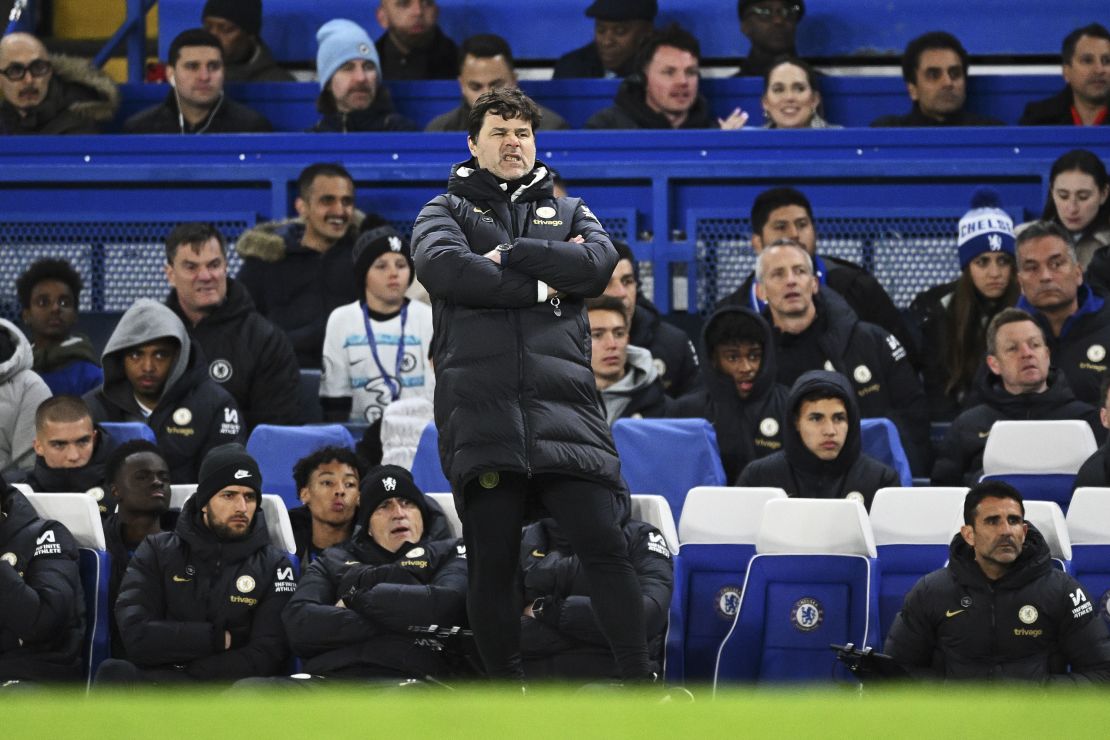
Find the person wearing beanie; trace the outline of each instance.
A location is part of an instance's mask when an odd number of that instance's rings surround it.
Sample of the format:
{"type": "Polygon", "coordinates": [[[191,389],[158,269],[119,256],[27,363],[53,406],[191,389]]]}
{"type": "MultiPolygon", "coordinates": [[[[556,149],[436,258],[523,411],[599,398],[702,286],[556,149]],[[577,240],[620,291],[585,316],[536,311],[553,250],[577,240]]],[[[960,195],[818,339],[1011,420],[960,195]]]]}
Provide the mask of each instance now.
{"type": "Polygon", "coordinates": [[[782,488],[791,497],[818,498],[845,498],[858,501],[868,509],[876,491],[881,488],[901,485],[894,470],[861,452],[860,415],[853,388],[842,374],[823,370],[814,370],[802,374],[791,388],[787,401],[783,450],[750,463],[744,468],[736,482],[737,486],[782,488]]]}
{"type": "Polygon", "coordinates": [[[1050,366],[1050,353],[1042,330],[1028,313],[1018,308],[1004,308],[993,317],[986,331],[986,366],[989,370],[979,382],[976,395],[980,402],[959,414],[951,424],[939,448],[931,477],[934,486],[971,486],[982,477],[983,454],[989,433],[994,423],[1000,420],[1050,420],[1079,419],[1087,422],[1100,444],[1107,435],[1095,406],[1076,399],[1063,374],[1050,366]]]}
{"type": "Polygon", "coordinates": [[[735,77],[763,77],[777,58],[784,56],[797,56],[796,45],[797,26],[805,15],[806,7],[804,0],[738,0],[737,7],[741,33],[747,38],[750,44],[749,51],[735,77]]]}
{"type": "Polygon", "coordinates": [[[388,90],[384,84],[378,52],[364,29],[352,21],[344,19],[334,19],[321,26],[316,35],[318,45],[317,58],[317,75],[321,91],[317,99],[317,109],[323,116],[310,131],[320,133],[386,131],[414,131],[419,129],[414,123],[395,111],[388,90]]]}
{"type": "Polygon", "coordinates": [[[358,237],[352,254],[354,279],[362,294],[359,300],[335,309],[328,318],[323,350],[320,398],[326,420],[378,424],[387,405],[401,398],[422,397],[431,399],[434,392],[434,376],[429,359],[433,328],[431,308],[425,303],[408,299],[404,294],[415,277],[409,245],[390,224],[365,229],[358,237]]]}
{"type": "Polygon", "coordinates": [[[225,64],[225,79],[229,82],[288,82],[295,81],[293,74],[279,65],[275,60],[270,49],[260,37],[262,18],[262,0],[207,0],[202,11],[202,24],[205,30],[217,37],[223,48],[225,64]]]}
{"type": "Polygon", "coordinates": [[[295,655],[303,660],[304,672],[328,678],[445,678],[473,671],[453,660],[450,653],[432,648],[409,628],[437,625],[443,629],[465,624],[467,567],[466,549],[461,540],[452,536],[443,511],[419,490],[407,469],[389,465],[374,468],[363,477],[354,537],[339,545],[327,549],[306,569],[296,593],[282,617],[295,655]]]}
{"type": "Polygon", "coordinates": [[[1000,310],[1016,305],[1019,295],[1014,254],[1015,237],[1011,217],[1000,208],[996,191],[983,189],[973,195],[971,209],[960,219],[957,244],[960,272],[956,279],[930,288],[916,296],[910,307],[910,315],[921,336],[922,375],[932,421],[950,421],[964,408],[974,405],[976,380],[981,373],[986,346],[986,327],[1000,310]]]}
{"type": "Polygon", "coordinates": [[[653,23],[658,11],[657,0],[595,0],[585,11],[586,16],[594,19],[594,39],[584,46],[564,54],[555,63],[553,75],[554,79],[567,78],[623,78],[635,71],[632,64],[638,44],[653,30],[653,23]]]}
{"type": "Polygon", "coordinates": [[[148,535],[138,547],[125,572],[114,612],[126,658],[107,659],[97,671],[97,684],[166,684],[197,681],[225,683],[251,677],[272,676],[289,672],[289,654],[280,615],[297,587],[292,563],[286,553],[271,544],[260,500],[264,482],[256,462],[241,445],[234,443],[215,447],[204,456],[195,494],[184,503],[174,531],[148,535]]]}
{"type": "Polygon", "coordinates": [[[458,51],[456,44],[438,26],[438,5],[436,0],[380,0],[376,15],[377,22],[386,31],[375,43],[382,60],[381,71],[392,80],[453,79],[456,74],[458,51]]]}

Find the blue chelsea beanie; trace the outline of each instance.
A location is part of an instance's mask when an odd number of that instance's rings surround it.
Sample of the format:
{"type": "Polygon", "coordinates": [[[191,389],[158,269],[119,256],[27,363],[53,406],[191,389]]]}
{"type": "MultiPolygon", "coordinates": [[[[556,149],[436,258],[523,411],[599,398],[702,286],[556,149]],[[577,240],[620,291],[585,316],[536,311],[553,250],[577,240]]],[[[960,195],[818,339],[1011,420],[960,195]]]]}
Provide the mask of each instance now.
{"type": "Polygon", "coordinates": [[[381,66],[379,56],[373,41],[362,27],[352,21],[345,19],[334,19],[321,26],[316,35],[318,44],[317,61],[317,71],[321,90],[325,89],[332,76],[344,64],[355,59],[369,60],[373,63],[381,77],[381,66]]]}
{"type": "Polygon", "coordinates": [[[958,251],[961,270],[965,269],[975,257],[986,252],[1001,252],[1015,256],[1015,238],[1012,219],[1005,211],[1001,210],[998,196],[995,191],[984,188],[977,191],[973,196],[970,209],[959,221],[958,251]]]}

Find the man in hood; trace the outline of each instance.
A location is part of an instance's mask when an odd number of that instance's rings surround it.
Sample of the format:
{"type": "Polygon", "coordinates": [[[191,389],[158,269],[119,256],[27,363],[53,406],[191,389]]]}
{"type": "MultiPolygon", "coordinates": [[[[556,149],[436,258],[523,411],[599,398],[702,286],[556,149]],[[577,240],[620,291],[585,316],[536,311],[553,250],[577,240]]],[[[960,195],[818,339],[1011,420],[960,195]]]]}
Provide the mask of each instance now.
{"type": "Polygon", "coordinates": [[[75,681],[83,678],[82,650],[85,634],[85,609],[78,569],[77,545],[69,531],[56,521],[43,520],[20,492],[0,479],[0,569],[0,686],[9,681],[48,682],[75,681]]]}
{"type": "Polygon", "coordinates": [[[727,481],[734,481],[748,463],[781,450],[789,389],[777,382],[774,344],[770,327],[759,314],[742,306],[723,306],[710,315],[703,328],[704,372],[704,387],[682,397],[672,404],[667,414],[671,417],[708,419],[714,426],[719,450],[727,481]]]}
{"type": "Polygon", "coordinates": [[[115,616],[127,659],[110,659],[101,664],[96,679],[98,683],[156,684],[195,681],[229,682],[248,677],[276,675],[287,670],[289,654],[281,625],[281,612],[297,587],[289,557],[270,543],[261,506],[262,479],[256,462],[240,444],[226,444],[213,449],[204,457],[196,492],[182,507],[175,530],[146,536],[130,560],[115,604],[115,616]]]}
{"type": "Polygon", "coordinates": [[[21,331],[13,323],[0,318],[0,473],[21,477],[20,471],[28,471],[33,468],[35,459],[33,444],[35,433],[35,413],[40,404],[51,396],[50,390],[44,381],[32,370],[32,352],[30,344],[21,331]]]}
{"type": "Polygon", "coordinates": [[[860,415],[851,386],[840,373],[818,370],[804,373],[791,388],[787,403],[788,414],[783,450],[747,464],[737,481],[737,486],[780,487],[791,497],[820,498],[845,498],[858,501],[869,509],[875,493],[880,488],[899,485],[899,478],[892,469],[861,452],[860,415]]]}
{"type": "Polygon", "coordinates": [[[333,678],[401,678],[448,677],[457,671],[445,652],[437,651],[409,628],[433,626],[449,627],[464,624],[466,613],[466,548],[459,539],[450,536],[443,513],[416,486],[408,470],[395,466],[379,466],[363,477],[354,538],[327,550],[308,567],[283,617],[289,640],[308,673],[333,678]]]}
{"type": "Polygon", "coordinates": [[[1085,589],[1075,579],[1053,566],[1049,548],[1040,532],[1026,521],[1021,493],[1002,481],[988,481],[972,486],[965,498],[962,526],[951,542],[948,565],[923,577],[908,594],[883,649],[914,677],[933,680],[1022,681],[1038,684],[1088,684],[1110,682],[1110,637],[1099,606],[1091,602],[1085,589]]]}
{"type": "Polygon", "coordinates": [[[1019,420],[1082,419],[1090,425],[1097,439],[1101,441],[1106,436],[1095,408],[1075,398],[1063,374],[1050,367],[1050,354],[1042,329],[1027,312],[1016,308],[1007,308],[996,314],[988,326],[986,337],[988,374],[982,380],[978,393],[981,403],[962,412],[952,423],[938,452],[931,476],[933,485],[946,486],[974,485],[982,475],[983,453],[991,427],[998,420],[1019,420]]]}
{"type": "Polygon", "coordinates": [[[115,502],[107,492],[105,484],[105,465],[116,443],[105,430],[94,424],[88,405],[81,398],[63,395],[49,398],[38,407],[35,416],[35,438],[33,444],[36,456],[34,469],[24,481],[36,492],[86,492],[97,501],[102,515],[106,515],[114,508],[115,502]]]}
{"type": "Polygon", "coordinates": [[[88,393],[84,397],[96,422],[142,422],[151,427],[170,467],[172,480],[184,483],[196,480],[201,460],[211,448],[240,439],[241,425],[238,408],[230,394],[209,377],[202,355],[192,343],[182,321],[165,305],[146,299],[139,299],[126,311],[107,342],[102,359],[106,379],[102,386],[88,393]]]}
{"type": "Polygon", "coordinates": [[[587,301],[592,349],[591,362],[596,385],[605,407],[607,421],[611,425],[620,418],[653,418],[662,416],[665,410],[665,395],[649,350],[629,344],[629,333],[624,306],[619,299],[604,295],[587,301]]]}

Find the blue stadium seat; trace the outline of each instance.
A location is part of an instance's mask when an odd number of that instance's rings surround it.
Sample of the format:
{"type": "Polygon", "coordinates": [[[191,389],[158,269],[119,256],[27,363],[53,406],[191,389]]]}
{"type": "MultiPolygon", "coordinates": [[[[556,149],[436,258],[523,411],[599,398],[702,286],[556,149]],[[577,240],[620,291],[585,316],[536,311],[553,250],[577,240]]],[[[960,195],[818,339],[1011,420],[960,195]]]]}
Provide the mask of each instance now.
{"type": "Polygon", "coordinates": [[[411,468],[414,480],[418,488],[426,493],[435,492],[448,492],[452,490],[443,472],[438,451],[438,431],[433,421],[429,422],[425,428],[418,445],[411,468]]]}
{"type": "Polygon", "coordinates": [[[712,680],[719,647],[734,619],[748,563],[755,552],[755,543],[764,505],[769,500],[786,497],[786,492],[777,488],[697,487],[688,492],[679,526],[678,538],[681,544],[675,562],[674,585],[666,643],[665,676],[670,683],[682,683],[712,680]]]}
{"type": "Polygon", "coordinates": [[[713,687],[736,681],[775,683],[828,681],[834,677],[847,681],[854,680],[837,661],[829,645],[851,643],[859,647],[878,646],[878,586],[880,575],[876,549],[866,511],[860,503],[846,500],[784,499],[767,501],[756,542],[756,554],[750,561],[734,624],[720,646],[713,687]]]}
{"type": "Polygon", "coordinates": [[[112,437],[113,441],[118,444],[135,439],[144,439],[152,443],[157,442],[154,432],[147,424],[140,422],[101,422],[100,426],[112,437]]]}
{"type": "Polygon", "coordinates": [[[903,487],[881,489],[876,492],[869,515],[882,573],[879,589],[879,608],[880,644],[884,643],[886,634],[902,606],[906,595],[922,576],[945,565],[948,558],[950,544],[962,522],[963,503],[968,489],[964,487],[903,487]]]}
{"type": "Polygon", "coordinates": [[[1065,517],[1061,509],[1054,501],[1025,500],[1024,504],[1026,521],[1031,523],[1041,532],[1049,549],[1054,567],[1074,576],[1072,545],[1065,517]]]}
{"type": "Polygon", "coordinates": [[[111,569],[98,507],[94,499],[83,493],[24,493],[40,517],[57,521],[64,525],[74,537],[79,549],[78,567],[83,591],[86,625],[86,636],[81,655],[86,668],[86,685],[91,686],[92,679],[101,662],[110,656],[111,646],[109,623],[109,582],[111,569]]]}
{"type": "Polygon", "coordinates": [[[1001,480],[1017,488],[1026,500],[1045,500],[1055,502],[1066,513],[1074,486],[1075,476],[1080,466],[1098,448],[1088,423],[1078,420],[1055,420],[1051,421],[998,421],[992,426],[984,451],[982,480],[1001,480]]]}
{"type": "Polygon", "coordinates": [[[295,484],[292,477],[292,468],[296,461],[322,447],[336,445],[354,449],[354,441],[347,429],[340,424],[299,426],[263,425],[256,426],[249,437],[246,448],[259,464],[265,492],[279,495],[285,501],[287,508],[294,508],[300,505],[295,484]]]}
{"type": "Polygon", "coordinates": [[[1088,598],[1096,607],[1104,620],[1110,621],[1110,488],[1094,487],[1081,487],[1074,492],[1066,519],[1072,546],[1073,574],[1085,588],[1088,598]]]}
{"type": "Polygon", "coordinates": [[[688,491],[698,486],[723,486],[726,482],[723,467],[720,460],[714,428],[705,419],[620,419],[612,427],[613,436],[622,464],[622,473],[631,493],[648,493],[662,495],[670,503],[674,520],[680,520],[683,502],[688,491]]]}
{"type": "Polygon", "coordinates": [[[890,467],[898,474],[902,486],[908,487],[913,485],[912,473],[897,428],[891,420],[883,417],[861,419],[861,440],[862,452],[890,467]]]}

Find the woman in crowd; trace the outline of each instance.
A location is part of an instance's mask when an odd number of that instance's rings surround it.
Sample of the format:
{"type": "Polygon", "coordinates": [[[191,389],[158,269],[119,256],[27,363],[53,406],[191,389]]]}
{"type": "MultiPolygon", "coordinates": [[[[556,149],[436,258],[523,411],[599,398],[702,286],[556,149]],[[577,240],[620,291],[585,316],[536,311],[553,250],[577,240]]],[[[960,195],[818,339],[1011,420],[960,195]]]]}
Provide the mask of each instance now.
{"type": "Polygon", "coordinates": [[[1097,155],[1085,149],[1075,149],[1064,154],[1055,161],[1050,172],[1050,191],[1041,219],[1057,222],[1070,233],[1080,264],[1088,271],[1089,281],[1104,289],[1110,286],[1110,250],[1105,249],[1110,243],[1110,187],[1106,166],[1097,155]]]}
{"type": "Polygon", "coordinates": [[[825,121],[821,114],[821,95],[817,88],[817,75],[813,68],[805,61],[795,57],[783,57],[775,61],[765,74],[762,101],[765,122],[764,128],[794,129],[809,128],[841,128],[825,121]]]}

